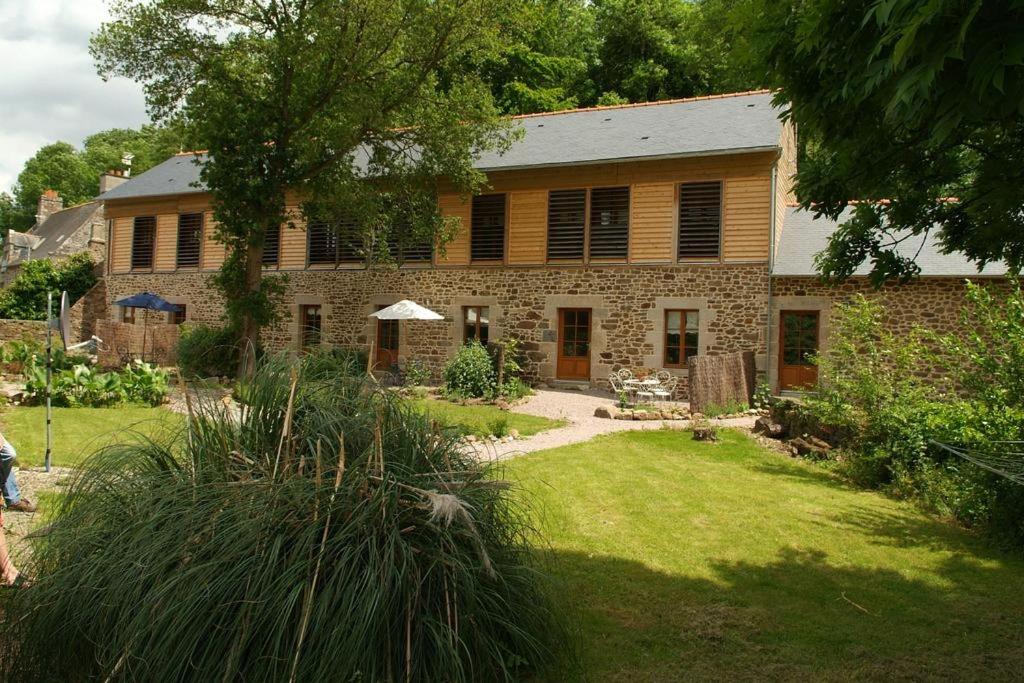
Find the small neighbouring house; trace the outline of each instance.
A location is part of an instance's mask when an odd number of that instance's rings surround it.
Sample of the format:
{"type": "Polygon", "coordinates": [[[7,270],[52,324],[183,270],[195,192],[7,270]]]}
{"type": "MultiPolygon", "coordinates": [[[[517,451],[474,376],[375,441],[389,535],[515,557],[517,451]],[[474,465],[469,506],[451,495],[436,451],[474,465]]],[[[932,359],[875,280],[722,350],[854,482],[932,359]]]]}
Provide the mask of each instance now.
{"type": "MultiPolygon", "coordinates": [[[[690,355],[753,350],[759,374],[777,390],[797,388],[814,380],[806,354],[827,344],[830,306],[854,292],[870,290],[863,277],[832,290],[815,279],[810,259],[835,226],[792,208],[791,178],[796,168],[796,129],[780,119],[769,92],[758,91],[645,104],[593,108],[514,117],[524,136],[505,154],[481,154],[475,165],[487,174],[490,188],[479,196],[465,198],[441,188],[438,209],[463,226],[441,254],[428,246],[408,253],[397,269],[367,268],[355,245],[318,223],[284,226],[268,239],[265,272],[289,274],[280,322],[264,331],[264,341],[271,349],[300,349],[310,343],[366,348],[372,339],[380,364],[417,358],[437,373],[465,340],[494,341],[511,334],[521,340],[527,376],[553,383],[600,384],[619,366],[666,369],[684,377],[690,355]],[[445,315],[444,323],[375,320],[369,313],[407,298],[445,315]]],[[[110,229],[105,280],[109,302],[138,291],[152,291],[184,307],[181,320],[217,323],[224,305],[207,280],[224,260],[224,247],[215,240],[210,198],[198,178],[203,156],[183,153],[101,195],[110,229]]],[[[943,257],[927,244],[925,277],[909,285],[882,289],[894,327],[920,322],[940,329],[954,321],[962,295],[959,281],[977,272],[960,257],[943,257]]],[[[991,267],[982,276],[1000,278],[1002,270],[991,267]]],[[[128,314],[109,308],[111,320],[128,314]]]]}

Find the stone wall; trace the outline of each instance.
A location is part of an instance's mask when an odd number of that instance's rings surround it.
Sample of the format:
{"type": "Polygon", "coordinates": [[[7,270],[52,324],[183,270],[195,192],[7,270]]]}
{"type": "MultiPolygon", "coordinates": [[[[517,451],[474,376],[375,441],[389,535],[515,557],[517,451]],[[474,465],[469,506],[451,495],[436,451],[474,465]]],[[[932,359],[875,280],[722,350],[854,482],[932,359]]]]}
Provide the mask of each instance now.
{"type": "Polygon", "coordinates": [[[69,343],[74,343],[90,339],[95,333],[95,321],[109,318],[106,285],[106,280],[101,278],[91,289],[71,306],[71,332],[72,338],[69,343]]]}
{"type": "Polygon", "coordinates": [[[97,362],[102,368],[119,368],[133,360],[138,359],[164,366],[174,365],[177,361],[176,353],[179,334],[179,326],[165,323],[134,324],[98,319],[95,323],[95,333],[104,341],[98,345],[97,362]]]}
{"type": "MultiPolygon", "coordinates": [[[[527,358],[526,374],[533,379],[551,379],[555,374],[558,308],[584,307],[593,309],[591,377],[598,384],[618,367],[661,367],[665,308],[698,309],[700,316],[699,354],[751,350],[757,354],[759,367],[763,366],[766,352],[767,270],[764,264],[734,265],[499,268],[299,271],[289,273],[281,320],[264,331],[263,341],[271,349],[295,349],[298,341],[298,309],[303,303],[323,306],[324,344],[367,348],[376,328],[368,315],[379,306],[409,298],[446,316],[444,321],[400,323],[400,358],[416,358],[425,362],[436,376],[461,343],[463,305],[490,306],[491,338],[517,337],[527,358]]],[[[108,275],[107,302],[146,290],[187,305],[189,322],[219,323],[223,312],[222,301],[209,285],[209,273],[108,275]]],[[[675,370],[686,385],[686,368],[675,370]]],[[[107,316],[113,319],[119,312],[112,306],[107,316]]]]}
{"type": "MultiPolygon", "coordinates": [[[[46,323],[43,321],[0,319],[0,342],[5,342],[26,339],[31,339],[45,344],[46,336],[46,323]]],[[[59,345],[59,338],[57,342],[59,345]]]]}
{"type": "MultiPolygon", "coordinates": [[[[819,310],[821,349],[827,349],[829,339],[831,310],[836,304],[850,301],[857,295],[880,299],[885,309],[885,325],[895,334],[907,334],[916,326],[940,333],[948,333],[957,329],[959,315],[965,302],[965,277],[926,277],[902,285],[895,283],[876,289],[864,278],[855,278],[839,285],[827,285],[816,278],[804,277],[773,278],[772,287],[772,336],[768,376],[773,387],[777,376],[777,357],[779,313],[783,310],[819,310]]],[[[977,277],[971,281],[1006,292],[1010,288],[1006,278],[991,278],[977,277]]],[[[930,370],[931,379],[942,380],[947,376],[945,368],[936,366],[930,370]]]]}

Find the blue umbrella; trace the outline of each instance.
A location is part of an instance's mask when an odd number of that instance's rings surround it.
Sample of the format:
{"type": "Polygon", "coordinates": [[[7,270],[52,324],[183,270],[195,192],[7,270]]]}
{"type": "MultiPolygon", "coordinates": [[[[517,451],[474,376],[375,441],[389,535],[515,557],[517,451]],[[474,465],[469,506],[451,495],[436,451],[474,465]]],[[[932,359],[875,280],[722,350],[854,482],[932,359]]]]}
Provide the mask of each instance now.
{"type": "MultiPolygon", "coordinates": [[[[160,311],[167,312],[176,312],[182,309],[180,305],[174,304],[167,301],[155,293],[149,292],[144,292],[113,302],[118,306],[160,311]]],[[[146,339],[146,333],[148,325],[148,313],[144,320],[144,326],[142,352],[142,359],[144,362],[146,339]]]]}
{"type": "Polygon", "coordinates": [[[174,304],[167,301],[155,293],[149,292],[139,293],[117,301],[113,304],[119,306],[161,311],[168,312],[176,312],[181,309],[180,305],[174,304]]]}

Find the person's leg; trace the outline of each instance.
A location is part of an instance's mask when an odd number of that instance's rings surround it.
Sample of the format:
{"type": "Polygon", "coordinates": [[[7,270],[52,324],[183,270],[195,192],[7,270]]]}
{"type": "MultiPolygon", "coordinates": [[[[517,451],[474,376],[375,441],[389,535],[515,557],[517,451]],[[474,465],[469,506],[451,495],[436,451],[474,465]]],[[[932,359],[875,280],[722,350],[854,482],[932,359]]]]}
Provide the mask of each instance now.
{"type": "Polygon", "coordinates": [[[5,533],[2,527],[2,521],[0,521],[0,581],[4,585],[12,586],[18,578],[19,574],[12,561],[7,544],[5,533]]]}
{"type": "Polygon", "coordinates": [[[10,443],[5,441],[4,445],[0,449],[0,478],[3,498],[9,508],[17,504],[21,501],[21,494],[16,479],[13,466],[16,455],[15,450],[10,443]]]}

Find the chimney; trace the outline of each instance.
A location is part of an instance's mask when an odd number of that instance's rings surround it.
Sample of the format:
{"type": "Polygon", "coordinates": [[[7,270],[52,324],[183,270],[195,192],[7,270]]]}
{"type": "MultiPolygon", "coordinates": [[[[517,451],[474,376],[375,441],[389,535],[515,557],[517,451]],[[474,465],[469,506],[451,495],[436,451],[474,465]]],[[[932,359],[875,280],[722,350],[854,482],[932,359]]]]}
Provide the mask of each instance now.
{"type": "Polygon", "coordinates": [[[36,219],[37,224],[42,224],[51,215],[63,209],[63,200],[55,190],[51,189],[46,189],[39,198],[36,219]]]}
{"type": "Polygon", "coordinates": [[[119,186],[128,181],[128,178],[124,172],[119,170],[109,170],[101,175],[99,183],[99,193],[102,194],[119,186]]]}

